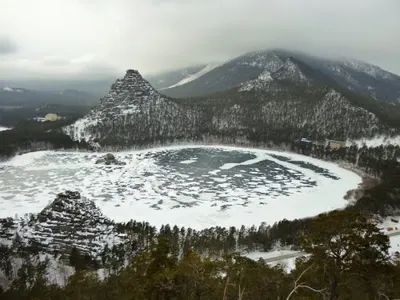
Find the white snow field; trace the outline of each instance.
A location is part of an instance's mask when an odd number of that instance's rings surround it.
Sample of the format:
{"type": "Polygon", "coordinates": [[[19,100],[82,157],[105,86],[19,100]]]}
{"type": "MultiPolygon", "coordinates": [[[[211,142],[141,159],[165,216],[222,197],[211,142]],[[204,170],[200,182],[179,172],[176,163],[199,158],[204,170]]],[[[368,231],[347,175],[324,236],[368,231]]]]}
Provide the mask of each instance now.
{"type": "Polygon", "coordinates": [[[5,131],[11,129],[6,127],[1,126],[0,127],[0,131],[5,131]]]}
{"type": "Polygon", "coordinates": [[[302,218],[346,206],[348,202],[343,197],[348,190],[355,188],[362,181],[359,176],[334,164],[295,154],[263,150],[218,146],[179,146],[164,148],[114,153],[117,159],[126,163],[126,165],[111,165],[95,164],[96,159],[105,154],[103,153],[41,151],[21,155],[0,164],[0,218],[39,212],[59,193],[68,189],[80,192],[82,196],[91,198],[105,215],[111,219],[122,222],[132,220],[145,221],[158,227],[164,224],[183,226],[199,229],[214,226],[225,226],[258,225],[262,222],[269,224],[284,219],[302,218]]]}
{"type": "Polygon", "coordinates": [[[202,76],[216,68],[220,66],[220,64],[210,64],[208,65],[207,65],[202,69],[201,70],[194,74],[192,74],[187,77],[183,79],[177,83],[168,87],[162,89],[160,90],[164,90],[179,86],[190,82],[202,76]]]}
{"type": "Polygon", "coordinates": [[[253,252],[242,254],[245,256],[253,260],[257,261],[260,259],[265,260],[270,266],[274,266],[279,265],[283,266],[286,271],[289,272],[294,269],[295,269],[296,259],[303,255],[297,251],[289,250],[274,250],[276,251],[264,252],[253,252]]]}

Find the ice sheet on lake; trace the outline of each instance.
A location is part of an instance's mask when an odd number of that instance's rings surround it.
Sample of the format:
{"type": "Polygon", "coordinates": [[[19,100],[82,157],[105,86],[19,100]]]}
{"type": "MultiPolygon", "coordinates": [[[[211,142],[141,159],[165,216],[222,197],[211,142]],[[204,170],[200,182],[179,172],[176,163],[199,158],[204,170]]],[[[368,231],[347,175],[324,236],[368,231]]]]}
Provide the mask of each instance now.
{"type": "Polygon", "coordinates": [[[0,164],[0,217],[4,217],[37,212],[44,208],[48,202],[54,200],[56,194],[67,189],[76,190],[95,201],[105,215],[117,221],[127,221],[131,219],[139,221],[147,221],[156,226],[168,223],[200,229],[212,226],[234,226],[259,224],[263,222],[271,223],[284,219],[302,218],[345,206],[348,202],[342,198],[348,190],[356,187],[362,181],[359,176],[334,164],[299,155],[263,150],[228,147],[194,146],[183,146],[141,151],[132,151],[115,153],[117,159],[128,163],[123,166],[108,166],[94,163],[103,153],[61,152],[48,151],[25,154],[0,164]],[[294,164],[289,161],[302,161],[319,167],[340,179],[335,180],[304,165],[294,164]],[[276,155],[284,156],[286,160],[278,159],[276,155]]]}

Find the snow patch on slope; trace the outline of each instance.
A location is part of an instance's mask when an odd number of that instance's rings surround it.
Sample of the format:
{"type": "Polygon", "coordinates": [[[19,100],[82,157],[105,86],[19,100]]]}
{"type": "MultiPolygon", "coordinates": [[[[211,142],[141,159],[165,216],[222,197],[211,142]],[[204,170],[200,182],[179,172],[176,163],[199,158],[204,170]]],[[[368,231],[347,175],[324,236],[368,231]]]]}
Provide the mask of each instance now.
{"type": "Polygon", "coordinates": [[[177,83],[168,87],[161,89],[162,90],[173,88],[190,82],[202,76],[211,71],[221,65],[219,64],[210,64],[206,66],[198,72],[194,74],[189,75],[188,77],[183,79],[177,83]]]}

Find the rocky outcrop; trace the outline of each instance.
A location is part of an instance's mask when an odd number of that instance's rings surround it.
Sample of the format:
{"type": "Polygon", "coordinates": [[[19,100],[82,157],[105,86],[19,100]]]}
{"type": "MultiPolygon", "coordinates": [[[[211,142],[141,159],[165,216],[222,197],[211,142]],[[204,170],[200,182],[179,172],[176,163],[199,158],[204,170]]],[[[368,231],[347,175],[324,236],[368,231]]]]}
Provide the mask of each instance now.
{"type": "Polygon", "coordinates": [[[92,258],[98,258],[106,245],[110,248],[114,245],[125,243],[125,236],[117,232],[115,224],[103,215],[94,202],[81,196],[78,192],[68,191],[57,195],[56,199],[36,215],[31,215],[24,218],[16,219],[11,218],[0,220],[0,243],[10,245],[17,237],[23,245],[34,245],[40,251],[51,253],[57,252],[69,254],[72,248],[75,247],[83,253],[89,254],[92,258]]]}
{"type": "Polygon", "coordinates": [[[96,160],[95,164],[115,165],[126,165],[126,163],[122,161],[117,160],[115,156],[111,153],[108,153],[96,160]]]}

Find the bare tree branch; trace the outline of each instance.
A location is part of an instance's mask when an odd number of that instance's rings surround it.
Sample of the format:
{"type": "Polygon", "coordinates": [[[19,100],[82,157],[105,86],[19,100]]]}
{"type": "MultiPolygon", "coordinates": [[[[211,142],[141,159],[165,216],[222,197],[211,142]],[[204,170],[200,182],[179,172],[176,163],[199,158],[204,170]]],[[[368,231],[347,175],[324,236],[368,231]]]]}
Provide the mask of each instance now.
{"type": "Polygon", "coordinates": [[[293,290],[291,291],[286,299],[287,300],[289,300],[294,293],[300,288],[305,288],[318,293],[323,294],[323,291],[325,291],[325,289],[322,289],[318,290],[313,288],[309,286],[304,283],[298,283],[304,274],[310,270],[314,265],[312,264],[306,269],[302,272],[295,282],[293,290]]]}
{"type": "Polygon", "coordinates": [[[323,288],[325,289],[320,289],[318,290],[313,288],[309,286],[304,284],[300,284],[299,286],[298,284],[298,288],[304,288],[308,289],[317,293],[322,293],[327,289],[323,288]]]}
{"type": "Polygon", "coordinates": [[[378,294],[381,298],[381,296],[385,298],[386,300],[390,300],[388,296],[381,292],[378,292],[378,294]]]}
{"type": "Polygon", "coordinates": [[[240,283],[239,285],[239,293],[238,300],[242,300],[245,289],[244,287],[242,291],[241,288],[240,283]]]}
{"type": "Polygon", "coordinates": [[[224,289],[223,300],[226,300],[227,298],[227,292],[229,284],[229,283],[230,278],[228,274],[227,277],[226,283],[224,289]]]}

